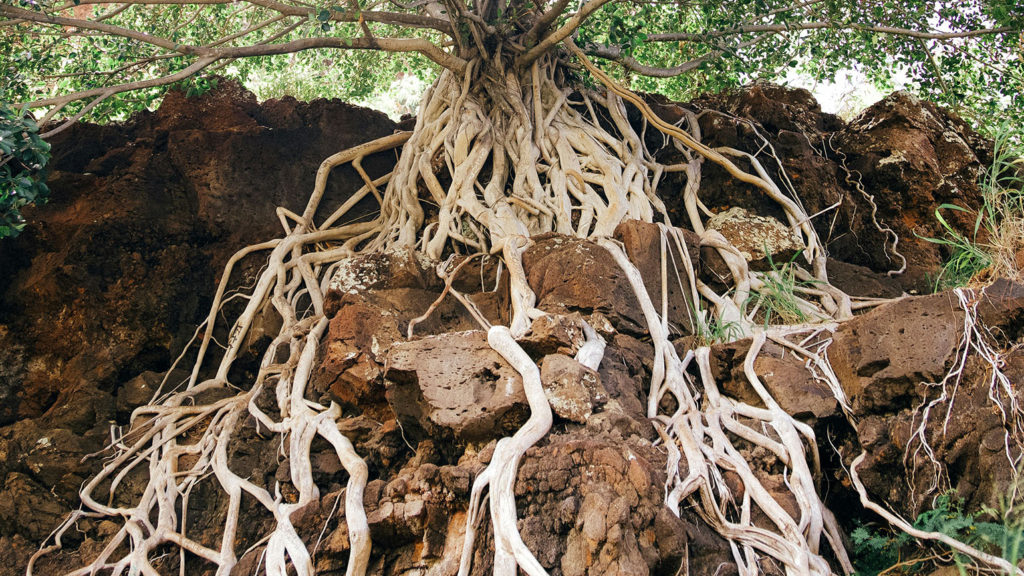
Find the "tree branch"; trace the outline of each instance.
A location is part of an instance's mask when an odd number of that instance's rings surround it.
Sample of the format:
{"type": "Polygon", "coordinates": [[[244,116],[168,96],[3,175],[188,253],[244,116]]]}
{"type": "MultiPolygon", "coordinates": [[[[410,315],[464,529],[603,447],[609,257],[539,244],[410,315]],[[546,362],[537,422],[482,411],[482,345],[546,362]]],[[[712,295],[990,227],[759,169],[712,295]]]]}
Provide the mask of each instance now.
{"type": "MultiPolygon", "coordinates": [[[[166,85],[188,78],[219,59],[215,57],[204,56],[189,66],[176,73],[161,77],[82,91],[76,92],[59,97],[29,102],[24,105],[28,108],[55,106],[44,117],[44,121],[52,117],[68,103],[88,98],[97,98],[86,107],[91,108],[103,100],[116,94],[131,91],[166,85]]],[[[67,121],[72,123],[79,118],[84,112],[67,121]]],[[[46,136],[56,131],[47,132],[46,136]]]]}
{"type": "Polygon", "coordinates": [[[556,0],[555,4],[547,11],[541,14],[535,23],[528,32],[524,35],[522,43],[528,47],[532,46],[542,34],[546,32],[548,28],[555,20],[560,15],[564,12],[570,0],[556,0]]]}
{"type": "Polygon", "coordinates": [[[578,12],[574,15],[561,27],[547,35],[534,47],[530,49],[520,57],[517,63],[520,67],[525,69],[534,61],[560,42],[571,35],[591,14],[606,4],[616,0],[591,0],[582,6],[578,12]]]}
{"type": "Polygon", "coordinates": [[[261,44],[204,51],[198,60],[186,68],[174,74],[162,77],[81,91],[58,97],[33,101],[25,104],[28,108],[57,106],[46,114],[49,118],[62,107],[71,102],[87,98],[100,97],[104,99],[114,94],[170,84],[189,77],[220,60],[293,53],[311,49],[328,48],[379,50],[391,52],[418,52],[440,65],[459,73],[464,72],[466,61],[445,52],[427,40],[418,38],[363,38],[347,39],[327,37],[301,39],[279,44],[261,44]]]}
{"type": "Polygon", "coordinates": [[[86,20],[48,15],[7,5],[0,5],[0,14],[6,17],[45,24],[57,25],[97,31],[106,34],[128,38],[184,54],[195,54],[195,47],[180,44],[164,38],[113,25],[86,20]]]}
{"type": "Polygon", "coordinates": [[[597,46],[586,51],[587,54],[615,62],[634,72],[645,76],[663,78],[672,77],[687,73],[698,67],[705,62],[718,57],[731,50],[738,50],[760,42],[772,36],[774,33],[766,33],[727,49],[720,48],[676,66],[672,67],[656,67],[645,65],[629,55],[624,55],[619,47],[597,46]]]}
{"type": "Polygon", "coordinates": [[[226,48],[212,52],[219,58],[240,58],[284,54],[319,48],[332,48],[366,50],[378,50],[390,52],[418,52],[443,67],[459,73],[465,69],[466,61],[444,51],[426,39],[418,38],[354,38],[350,39],[331,37],[317,37],[300,39],[280,44],[260,45],[226,48]]]}
{"type": "MultiPolygon", "coordinates": [[[[140,5],[202,5],[231,4],[237,0],[130,0],[129,4],[140,5]]],[[[79,5],[91,5],[98,4],[102,5],[111,4],[121,4],[126,2],[123,0],[80,0],[79,5]]],[[[71,8],[76,4],[68,3],[61,7],[60,10],[71,8]]]]}
{"type": "MultiPolygon", "coordinates": [[[[364,21],[406,26],[410,27],[432,29],[451,36],[453,33],[449,22],[445,20],[428,16],[398,12],[352,11],[338,11],[332,10],[330,20],[342,22],[358,22],[361,16],[364,21]]],[[[245,0],[248,2],[286,15],[308,17],[316,13],[316,9],[312,7],[293,6],[273,0],[245,0]]]]}
{"type": "Polygon", "coordinates": [[[788,24],[752,24],[729,29],[704,33],[666,33],[648,35],[647,40],[653,42],[687,41],[698,42],[710,39],[749,33],[766,32],[776,33],[793,31],[826,29],[864,31],[931,40],[947,40],[1005,33],[1019,31],[1008,26],[957,32],[928,32],[896,27],[850,23],[842,24],[822,21],[788,24]]]}

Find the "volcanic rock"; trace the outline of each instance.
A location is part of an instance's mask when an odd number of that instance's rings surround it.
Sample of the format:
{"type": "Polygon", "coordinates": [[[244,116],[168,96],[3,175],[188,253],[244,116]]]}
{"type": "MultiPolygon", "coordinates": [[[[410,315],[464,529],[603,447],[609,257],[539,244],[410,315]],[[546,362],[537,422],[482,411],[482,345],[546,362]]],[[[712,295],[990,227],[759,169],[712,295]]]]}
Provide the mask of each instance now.
{"type": "Polygon", "coordinates": [[[553,412],[560,417],[583,425],[591,415],[607,402],[608,396],[601,383],[598,373],[567,356],[560,354],[552,354],[544,357],[541,366],[541,379],[553,412]]]}
{"type": "Polygon", "coordinates": [[[409,436],[417,439],[425,437],[480,441],[499,437],[514,431],[527,419],[528,409],[520,375],[496,352],[487,343],[486,334],[479,330],[439,335],[395,344],[388,353],[386,373],[388,402],[409,436]]]}

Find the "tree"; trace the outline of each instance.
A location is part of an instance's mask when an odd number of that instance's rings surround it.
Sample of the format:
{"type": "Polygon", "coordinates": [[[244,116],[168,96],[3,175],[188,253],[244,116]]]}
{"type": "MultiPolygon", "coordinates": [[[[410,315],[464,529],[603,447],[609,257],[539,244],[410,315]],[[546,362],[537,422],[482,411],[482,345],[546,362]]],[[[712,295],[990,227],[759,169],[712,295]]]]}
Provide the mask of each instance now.
{"type": "MultiPolygon", "coordinates": [[[[441,70],[423,100],[415,128],[338,153],[323,162],[307,207],[301,214],[278,211],[286,236],[248,247],[229,261],[203,333],[189,383],[135,413],[133,437],[82,491],[84,508],[70,518],[40,555],[59,547],[61,535],[82,515],[125,518],[123,526],[95,561],[75,574],[101,569],[156,574],[151,561],[163,544],[176,546],[228,574],[237,561],[240,499],[253,497],[277,522],[267,539],[266,569],[269,574],[312,574],[310,553],[291,525],[290,513],[318,497],[309,464],[310,443],[317,434],[332,444],[350,476],[345,505],[351,548],[348,575],[365,573],[371,545],[361,503],[367,467],[334,423],[342,413],[302,397],[328,320],[324,313],[324,291],[335,264],[360,252],[417,249],[438,262],[441,274],[455,275],[444,258],[465,253],[499,255],[509,275],[513,314],[509,328],[480,321],[491,344],[522,376],[533,414],[521,431],[499,443],[490,465],[473,483],[460,574],[468,573],[483,490],[489,490],[497,573],[545,573],[518,534],[513,488],[518,460],[552,425],[536,365],[516,343],[541,313],[523,270],[522,255],[533,235],[549,231],[591,239],[606,249],[628,277],[644,313],[656,353],[647,411],[670,453],[670,462],[686,461],[688,473],[670,468],[665,503],[674,512],[690,501],[711,527],[735,544],[735,560],[742,570],[755,571],[760,557],[770,557],[794,574],[827,574],[835,567],[851,573],[838,526],[816,491],[813,435],[779,408],[751,368],[761,346],[770,338],[817,365],[842,402],[842,393],[823,356],[790,339],[826,329],[872,303],[856,301],[829,284],[823,248],[798,198],[775,182],[757,154],[703,145],[695,114],[675,126],[664,121],[625,82],[651,88],[648,79],[688,75],[693,86],[718,86],[743,79],[751,70],[774,71],[803,64],[825,75],[843,66],[864,65],[878,77],[900,63],[942,98],[1010,110],[1020,100],[1022,8],[1010,0],[956,4],[917,1],[839,2],[819,0],[785,3],[762,0],[653,2],[507,0],[314,3],[271,0],[137,0],[113,5],[106,0],[25,0],[1,5],[3,44],[18,72],[7,72],[7,90],[27,108],[45,110],[46,136],[132,92],[146,102],[160,94],[155,90],[220,69],[245,73],[258,58],[320,50],[419,54],[441,70]],[[715,391],[706,345],[677,355],[659,306],[650,299],[636,268],[610,236],[624,219],[688,226],[721,255],[733,275],[730,290],[717,292],[694,277],[680,230],[663,228],[665,252],[679,259],[692,312],[683,322],[692,333],[752,337],[747,376],[767,410],[723,399],[715,391]],[[706,210],[699,200],[700,172],[705,163],[715,163],[778,202],[804,247],[794,273],[815,287],[792,296],[802,324],[762,326],[755,302],[781,280],[777,271],[753,272],[742,255],[706,223],[706,210]],[[296,502],[283,501],[230,469],[225,448],[237,427],[250,415],[287,442],[296,502]],[[223,355],[207,353],[234,263],[255,251],[270,251],[269,265],[233,326],[223,355]],[[189,539],[180,528],[182,496],[199,482],[211,482],[228,494],[223,542],[216,549],[189,539]],[[707,425],[708,417],[787,462],[788,488],[801,513],[792,518],[758,479],[721,427],[707,425]],[[255,317],[269,303],[283,321],[254,382],[231,382],[228,375],[255,317]],[[314,220],[331,167],[352,162],[366,183],[324,221],[314,220]],[[141,499],[127,505],[103,504],[92,495],[101,486],[115,492],[124,473],[141,464],[148,466],[148,486],[141,499]],[[686,173],[686,222],[671,223],[656,186],[666,169],[686,173]],[[358,167],[363,156],[401,146],[403,151],[392,174],[373,180],[358,167]],[[666,167],[648,150],[643,128],[663,134],[680,152],[685,161],[666,167]],[[381,205],[374,221],[338,225],[355,202],[372,195],[381,205]],[[721,489],[724,469],[738,474],[750,499],[735,503],[721,489]],[[750,520],[751,501],[769,516],[773,530],[755,527],[750,520]],[[253,399],[273,388],[279,403],[271,414],[253,399]],[[210,389],[233,390],[227,398],[206,404],[195,400],[210,389]],[[1000,89],[977,99],[994,80],[1000,89]]],[[[576,357],[584,366],[601,363],[605,342],[587,326],[587,341],[576,357]]],[[[968,548],[976,558],[1013,573],[1007,562],[968,548]]]]}

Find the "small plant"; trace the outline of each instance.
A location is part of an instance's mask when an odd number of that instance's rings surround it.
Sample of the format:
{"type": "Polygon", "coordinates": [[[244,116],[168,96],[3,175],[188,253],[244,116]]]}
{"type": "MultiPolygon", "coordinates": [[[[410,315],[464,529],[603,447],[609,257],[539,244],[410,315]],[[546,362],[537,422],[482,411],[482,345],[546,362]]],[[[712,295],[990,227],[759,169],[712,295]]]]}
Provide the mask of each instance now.
{"type": "Polygon", "coordinates": [[[0,102],[0,239],[17,236],[26,224],[20,212],[26,205],[44,203],[50,191],[42,180],[41,173],[49,159],[49,145],[40,138],[37,125],[31,117],[18,112],[5,103],[0,102]]]}
{"type": "Polygon", "coordinates": [[[775,263],[767,246],[765,250],[771,270],[767,271],[759,277],[762,282],[762,286],[751,294],[747,301],[748,306],[753,306],[754,313],[760,310],[763,315],[765,325],[802,323],[808,321],[808,316],[800,303],[800,299],[795,293],[798,287],[802,286],[806,283],[797,279],[794,261],[800,254],[799,250],[791,259],[780,266],[775,263]]]}
{"type": "Polygon", "coordinates": [[[877,529],[865,524],[859,524],[850,534],[852,546],[853,562],[858,576],[874,576],[896,565],[901,563],[905,550],[913,543],[913,539],[908,535],[902,532],[896,533],[883,529],[877,529]]]}
{"type": "MultiPolygon", "coordinates": [[[[962,503],[955,491],[951,490],[936,497],[932,509],[921,513],[912,525],[919,530],[944,534],[975,547],[1000,556],[1015,566],[1024,550],[1024,517],[1010,504],[1001,505],[1002,512],[989,508],[984,509],[979,513],[969,513],[963,510],[962,503]],[[994,522],[978,520],[982,516],[994,518],[994,522]]],[[[962,575],[975,567],[969,558],[948,550],[941,544],[923,545],[908,535],[885,528],[876,528],[861,523],[850,534],[854,564],[858,576],[876,576],[880,574],[909,574],[926,573],[925,569],[938,564],[955,564],[962,575]]]]}
{"type": "Polygon", "coordinates": [[[710,346],[717,343],[724,343],[731,342],[742,336],[743,332],[741,327],[736,321],[729,321],[723,322],[719,317],[712,317],[706,325],[702,325],[697,322],[695,336],[698,343],[704,346],[710,346]]]}
{"type": "Polygon", "coordinates": [[[955,204],[942,204],[935,210],[935,217],[945,231],[945,238],[922,238],[933,243],[950,247],[952,253],[935,282],[935,290],[964,286],[982,275],[990,278],[1001,277],[1020,280],[1024,271],[1024,159],[1020,150],[1015,147],[1013,132],[1005,129],[996,132],[993,163],[981,178],[982,207],[976,212],[974,227],[969,236],[954,229],[943,215],[944,210],[973,212],[955,204]]]}
{"type": "Polygon", "coordinates": [[[935,217],[945,231],[946,238],[922,238],[926,241],[951,247],[951,255],[943,267],[935,281],[935,291],[949,288],[965,286],[977,275],[992,265],[992,259],[985,247],[977,242],[977,226],[973,236],[969,239],[955,230],[942,215],[942,210],[953,210],[963,212],[970,211],[955,204],[942,204],[935,211],[935,217]]]}

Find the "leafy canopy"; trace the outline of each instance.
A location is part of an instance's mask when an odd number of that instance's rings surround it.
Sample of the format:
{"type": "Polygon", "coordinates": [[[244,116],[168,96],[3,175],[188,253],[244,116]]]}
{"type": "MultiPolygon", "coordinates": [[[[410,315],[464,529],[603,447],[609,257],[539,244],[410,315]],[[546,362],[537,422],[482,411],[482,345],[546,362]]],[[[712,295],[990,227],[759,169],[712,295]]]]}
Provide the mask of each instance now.
{"type": "MultiPolygon", "coordinates": [[[[196,68],[184,76],[219,74],[235,77],[257,87],[263,96],[335,97],[362,101],[404,73],[430,78],[440,63],[423,50],[373,43],[374,39],[399,38],[427,40],[440,51],[464,57],[472,36],[489,36],[510,43],[537,44],[544,34],[528,34],[539,20],[549,19],[548,31],[571,25],[577,43],[635,89],[661,92],[676,98],[729,87],[754,79],[777,80],[796,67],[816,79],[831,79],[838,70],[856,68],[884,87],[896,76],[906,77],[920,93],[984,120],[996,114],[1022,118],[1024,85],[1022,38],[1024,6],[1015,0],[873,0],[863,1],[697,0],[661,1],[590,0],[577,6],[565,0],[536,3],[531,0],[412,1],[388,0],[137,0],[120,5],[107,0],[1,0],[0,11],[7,20],[0,24],[0,100],[50,105],[66,94],[146,80],[160,79],[119,98],[106,97],[91,106],[87,117],[96,120],[120,118],[133,111],[153,105],[181,72],[196,68]],[[221,56],[196,67],[204,51],[221,56]],[[572,15],[588,14],[573,24],[572,15]]],[[[61,113],[73,116],[92,103],[89,98],[72,102],[61,113]]]]}

